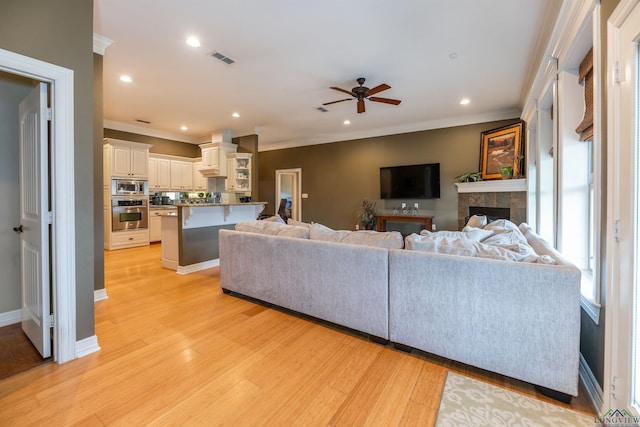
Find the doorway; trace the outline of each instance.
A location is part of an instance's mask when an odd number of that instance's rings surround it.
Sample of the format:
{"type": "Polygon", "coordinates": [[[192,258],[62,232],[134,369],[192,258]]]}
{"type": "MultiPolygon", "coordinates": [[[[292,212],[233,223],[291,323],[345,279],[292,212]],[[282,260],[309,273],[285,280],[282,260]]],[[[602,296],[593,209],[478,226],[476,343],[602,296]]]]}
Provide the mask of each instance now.
{"type": "Polygon", "coordinates": [[[76,358],[76,293],[75,242],[74,162],[74,114],[73,91],[73,71],[68,69],[4,50],[0,48],[0,72],[36,81],[47,83],[51,89],[51,137],[50,155],[52,159],[50,177],[52,183],[50,216],[52,235],[50,250],[52,270],[51,276],[53,317],[51,321],[53,325],[53,357],[59,364],[76,358]]]}
{"type": "Polygon", "coordinates": [[[282,217],[291,218],[297,221],[302,221],[301,205],[302,169],[298,168],[295,169],[288,169],[276,170],[276,188],[275,203],[278,214],[282,217]]]}

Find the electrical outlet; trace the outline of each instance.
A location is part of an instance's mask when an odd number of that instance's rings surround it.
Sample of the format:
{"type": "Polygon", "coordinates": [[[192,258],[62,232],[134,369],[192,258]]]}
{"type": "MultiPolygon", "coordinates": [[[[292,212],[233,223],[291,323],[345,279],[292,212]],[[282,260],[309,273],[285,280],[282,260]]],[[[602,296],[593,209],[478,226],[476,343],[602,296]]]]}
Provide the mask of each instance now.
{"type": "Polygon", "coordinates": [[[437,229],[436,225],[434,222],[432,225],[432,231],[436,231],[437,229]]]}

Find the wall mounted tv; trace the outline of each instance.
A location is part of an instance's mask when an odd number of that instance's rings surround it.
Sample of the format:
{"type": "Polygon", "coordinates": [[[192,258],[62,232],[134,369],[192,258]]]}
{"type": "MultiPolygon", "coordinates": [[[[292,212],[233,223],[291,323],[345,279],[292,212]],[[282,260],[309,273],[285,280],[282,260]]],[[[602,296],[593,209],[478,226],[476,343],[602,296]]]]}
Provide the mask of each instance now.
{"type": "Polygon", "coordinates": [[[380,199],[427,199],[440,198],[440,182],[439,163],[428,164],[386,167],[380,167],[380,199]]]}

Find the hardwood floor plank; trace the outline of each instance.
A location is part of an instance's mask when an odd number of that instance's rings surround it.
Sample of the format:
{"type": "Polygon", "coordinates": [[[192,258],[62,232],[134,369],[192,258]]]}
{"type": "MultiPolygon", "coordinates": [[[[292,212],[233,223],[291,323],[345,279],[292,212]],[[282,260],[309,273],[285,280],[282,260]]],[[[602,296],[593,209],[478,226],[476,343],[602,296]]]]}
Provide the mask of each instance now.
{"type": "MultiPolygon", "coordinates": [[[[218,267],[184,276],[160,266],[160,245],[105,252],[105,275],[109,299],[95,303],[95,327],[101,351],[63,365],[48,364],[0,381],[0,426],[51,425],[125,426],[140,425],[311,425],[354,426],[360,425],[415,426],[434,425],[447,370],[451,370],[531,396],[541,398],[531,385],[414,350],[408,354],[369,341],[359,333],[220,292],[218,267]]],[[[569,407],[594,414],[583,389],[569,407]]]]}

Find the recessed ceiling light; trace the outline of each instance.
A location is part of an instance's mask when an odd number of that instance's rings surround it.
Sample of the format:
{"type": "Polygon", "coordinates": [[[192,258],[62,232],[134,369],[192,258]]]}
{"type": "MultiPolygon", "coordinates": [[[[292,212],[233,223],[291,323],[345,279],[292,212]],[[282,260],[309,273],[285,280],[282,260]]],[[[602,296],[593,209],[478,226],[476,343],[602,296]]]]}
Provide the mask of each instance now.
{"type": "Polygon", "coordinates": [[[190,46],[195,47],[200,47],[201,44],[198,38],[194,36],[190,36],[186,39],[186,43],[190,46]]]}
{"type": "Polygon", "coordinates": [[[121,75],[120,78],[120,80],[127,83],[131,83],[132,82],[132,78],[130,76],[126,75],[121,75]]]}
{"type": "Polygon", "coordinates": [[[236,118],[240,117],[239,113],[235,112],[232,114],[232,117],[236,118]]]}
{"type": "Polygon", "coordinates": [[[449,58],[453,60],[457,59],[458,55],[458,53],[456,52],[452,52],[449,54],[449,58]]]}
{"type": "Polygon", "coordinates": [[[463,98],[460,102],[461,105],[466,105],[470,103],[470,100],[467,98],[463,98]]]}
{"type": "Polygon", "coordinates": [[[188,130],[187,126],[183,125],[181,126],[181,130],[185,131],[188,130]]]}
{"type": "Polygon", "coordinates": [[[349,125],[351,122],[348,120],[346,120],[342,123],[345,125],[349,125]]]}

